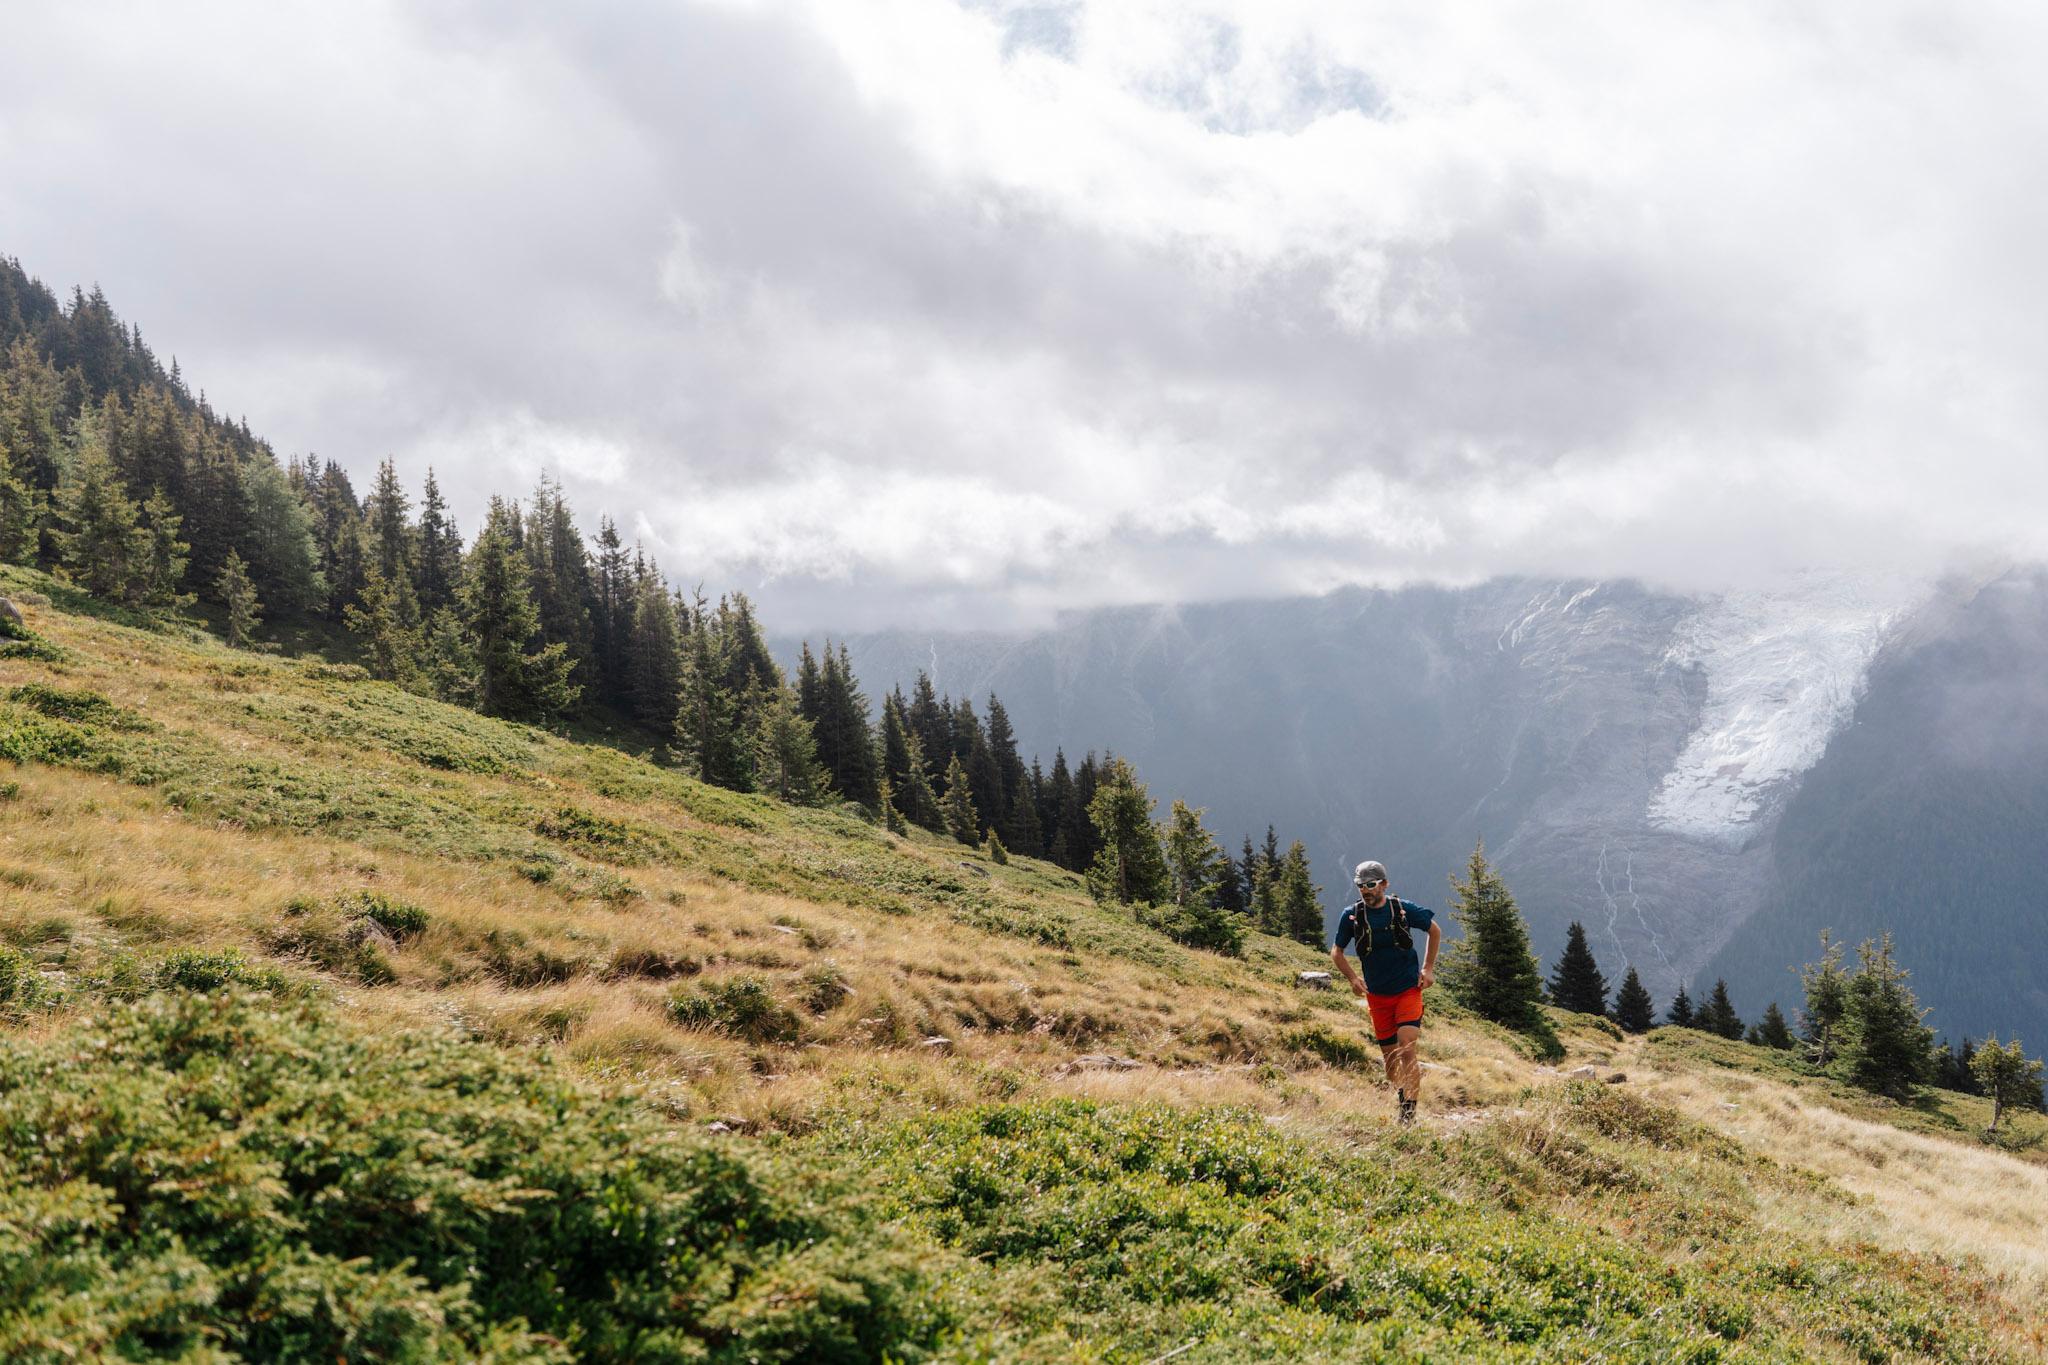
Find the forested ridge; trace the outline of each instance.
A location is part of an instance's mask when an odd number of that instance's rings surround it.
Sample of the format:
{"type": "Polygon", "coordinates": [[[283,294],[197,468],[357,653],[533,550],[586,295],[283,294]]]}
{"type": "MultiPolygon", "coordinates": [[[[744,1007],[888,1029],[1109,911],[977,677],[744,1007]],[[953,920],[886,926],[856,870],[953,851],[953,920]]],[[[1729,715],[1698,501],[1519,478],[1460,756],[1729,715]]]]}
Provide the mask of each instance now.
{"type": "Polygon", "coordinates": [[[63,570],[94,595],[148,617],[196,604],[219,615],[232,642],[282,624],[313,625],[354,648],[373,677],[503,718],[558,725],[597,719],[642,735],[653,757],[718,786],[804,803],[847,800],[880,817],[1089,872],[1106,852],[1091,810],[1102,791],[1135,793],[1144,817],[1132,837],[1161,846],[1137,865],[1161,870],[1131,881],[1126,849],[1109,848],[1112,871],[1094,884],[1122,903],[1169,904],[1201,920],[1162,928],[1228,950],[1247,923],[1318,943],[1323,917],[1301,843],[1283,849],[1274,831],[1230,858],[1184,803],[1158,828],[1138,776],[1111,753],[1025,763],[1003,702],[937,694],[928,676],[883,695],[877,717],[843,647],[805,648],[794,678],[783,675],[746,594],[683,592],[641,545],[628,546],[609,515],[587,536],[558,483],[545,476],[524,500],[497,494],[467,541],[431,468],[415,502],[391,459],[382,462],[365,494],[336,460],[287,456],[188,386],[175,359],[168,366],[96,288],[63,302],[13,260],[0,261],[0,559],[63,570]]]}

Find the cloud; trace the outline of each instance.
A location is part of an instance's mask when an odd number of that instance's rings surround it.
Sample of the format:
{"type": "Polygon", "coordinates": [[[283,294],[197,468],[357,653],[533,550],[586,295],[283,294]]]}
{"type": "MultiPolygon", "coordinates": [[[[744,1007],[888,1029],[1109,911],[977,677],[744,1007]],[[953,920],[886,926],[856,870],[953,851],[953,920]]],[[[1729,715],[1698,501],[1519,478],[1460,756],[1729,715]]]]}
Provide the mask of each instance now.
{"type": "Polygon", "coordinates": [[[221,1],[192,7],[85,2],[18,15],[0,61],[0,246],[55,285],[95,281],[216,399],[283,444],[367,470],[387,452],[416,474],[430,460],[471,525],[485,497],[556,467],[587,521],[609,510],[681,578],[750,588],[791,627],[1020,620],[1068,606],[1525,572],[1636,575],[1694,588],[1766,580],[1812,567],[1937,569],[1959,553],[2043,554],[2046,314],[2048,185],[2019,172],[2043,152],[2048,15],[2016,3],[1947,10],[1918,3],[1365,6],[1292,0],[973,0],[282,6],[221,1]]]}

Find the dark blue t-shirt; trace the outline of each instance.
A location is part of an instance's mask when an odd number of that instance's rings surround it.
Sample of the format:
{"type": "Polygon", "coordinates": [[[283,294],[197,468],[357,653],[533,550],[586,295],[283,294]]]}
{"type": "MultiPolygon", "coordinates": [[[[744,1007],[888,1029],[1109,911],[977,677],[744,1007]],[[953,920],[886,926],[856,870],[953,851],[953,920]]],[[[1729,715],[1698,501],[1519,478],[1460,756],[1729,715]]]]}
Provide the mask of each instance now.
{"type": "Polygon", "coordinates": [[[1404,951],[1395,944],[1393,929],[1393,898],[1389,897],[1377,910],[1367,910],[1362,901],[1353,903],[1340,919],[1336,930],[1335,947],[1343,949],[1362,937],[1358,928],[1358,917],[1365,914],[1371,950],[1359,954],[1367,991],[1376,995],[1398,995],[1420,984],[1420,952],[1435,915],[1431,909],[1404,901],[1408,925],[1415,946],[1404,951]]]}

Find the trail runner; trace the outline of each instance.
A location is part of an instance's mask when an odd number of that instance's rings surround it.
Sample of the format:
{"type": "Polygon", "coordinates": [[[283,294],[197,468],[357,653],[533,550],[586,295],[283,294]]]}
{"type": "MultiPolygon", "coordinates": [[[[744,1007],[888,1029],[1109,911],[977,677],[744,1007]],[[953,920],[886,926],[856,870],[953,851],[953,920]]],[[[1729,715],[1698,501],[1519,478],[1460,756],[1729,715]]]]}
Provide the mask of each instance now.
{"type": "Polygon", "coordinates": [[[1432,910],[1388,895],[1388,874],[1382,862],[1370,860],[1358,864],[1354,878],[1360,897],[1339,920],[1332,952],[1333,961],[1348,981],[1355,995],[1366,998],[1388,1078],[1397,1088],[1399,1122],[1413,1124],[1421,1088],[1421,1070],[1417,1054],[1417,1041],[1424,1012],[1423,991],[1432,985],[1442,933],[1432,910]],[[1427,956],[1418,964],[1412,934],[1419,929],[1427,932],[1427,956]],[[1344,950],[1356,942],[1360,968],[1355,970],[1344,950]]]}

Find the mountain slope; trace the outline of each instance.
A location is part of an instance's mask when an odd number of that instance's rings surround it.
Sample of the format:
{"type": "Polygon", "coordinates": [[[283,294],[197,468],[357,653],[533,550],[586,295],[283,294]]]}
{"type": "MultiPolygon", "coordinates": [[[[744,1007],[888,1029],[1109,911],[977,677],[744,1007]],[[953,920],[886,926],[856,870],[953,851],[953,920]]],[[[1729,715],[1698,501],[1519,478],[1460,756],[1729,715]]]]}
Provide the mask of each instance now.
{"type": "MultiPolygon", "coordinates": [[[[1632,1079],[1605,1086],[1534,1069],[1506,1036],[1433,1002],[1424,1130],[1397,1131],[1352,1003],[1292,984],[1316,953],[1258,937],[1240,962],[1180,948],[1082,895],[1071,875],[1020,859],[999,867],[958,846],[706,788],[638,759],[419,700],[343,666],[230,651],[198,634],[143,632],[29,599],[38,644],[0,651],[0,935],[10,944],[0,1051],[0,1123],[17,1136],[0,1158],[0,1334],[10,1359],[77,1352],[532,1359],[1246,1359],[2036,1358],[2048,1344],[2038,1305],[2048,1166],[1970,1141],[1982,1109],[1941,1096],[1922,1114],[1844,1099],[1742,1047],[1709,1056],[1560,1017],[1573,1058],[1632,1079]],[[1953,1202],[1944,1228],[1908,1218],[1905,1178],[1907,1169],[2017,1196],[1953,1202]],[[1829,1126],[1868,1159],[1837,1174],[1805,1170],[1799,1137],[1829,1126]],[[1731,1104],[1771,1117],[1752,1147],[1723,1129],[1731,1104]]],[[[5,588],[84,607],[51,580],[6,570],[5,588]]]]}

